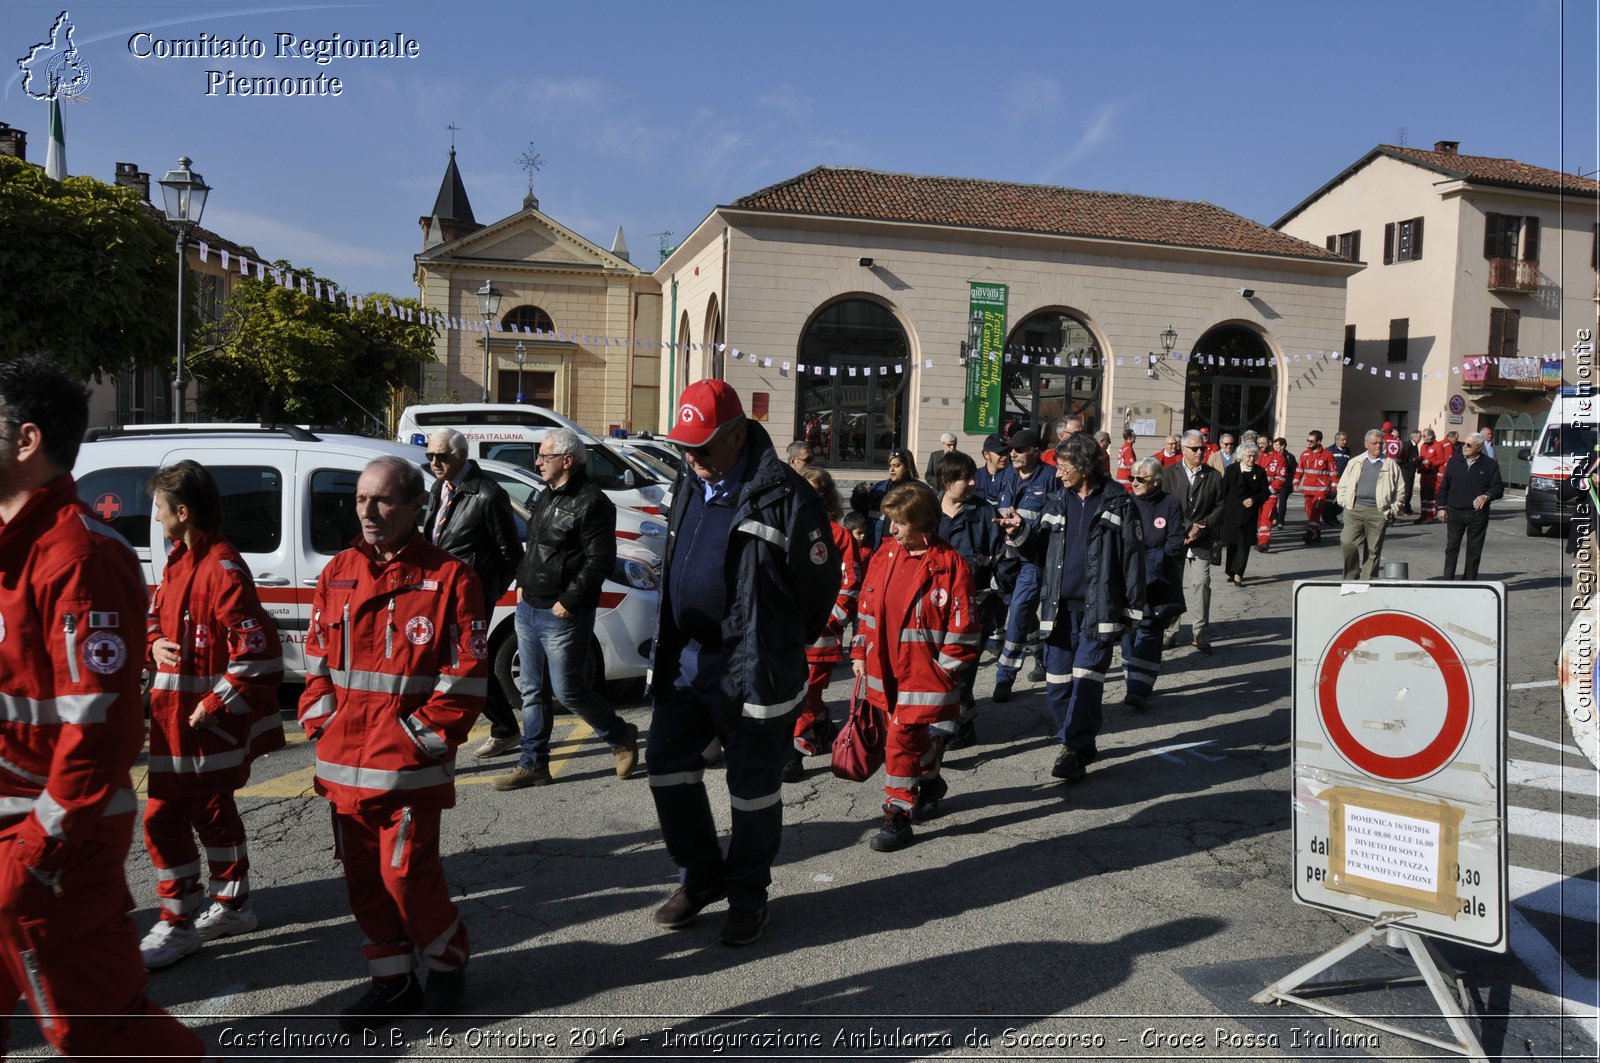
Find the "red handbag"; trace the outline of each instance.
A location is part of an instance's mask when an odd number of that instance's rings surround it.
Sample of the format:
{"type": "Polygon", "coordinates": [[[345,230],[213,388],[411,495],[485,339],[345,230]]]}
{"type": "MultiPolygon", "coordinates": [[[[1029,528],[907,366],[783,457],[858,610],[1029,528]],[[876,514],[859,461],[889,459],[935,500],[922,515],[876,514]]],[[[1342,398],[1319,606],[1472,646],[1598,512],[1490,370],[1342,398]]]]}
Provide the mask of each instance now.
{"type": "Polygon", "coordinates": [[[848,718],[832,743],[832,773],[839,778],[859,782],[869,779],[882,765],[885,759],[886,727],[883,712],[869,703],[865,691],[865,677],[858,676],[855,682],[848,718]]]}

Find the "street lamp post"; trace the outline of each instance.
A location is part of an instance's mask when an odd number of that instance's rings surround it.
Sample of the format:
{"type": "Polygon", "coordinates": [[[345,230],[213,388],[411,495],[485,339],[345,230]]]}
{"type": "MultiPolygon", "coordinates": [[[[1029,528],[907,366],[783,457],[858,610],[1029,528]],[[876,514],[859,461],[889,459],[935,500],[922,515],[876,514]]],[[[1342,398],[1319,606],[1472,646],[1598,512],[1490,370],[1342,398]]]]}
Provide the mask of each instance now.
{"type": "Polygon", "coordinates": [[[176,248],[178,261],[176,370],[173,382],[175,420],[179,423],[185,422],[187,379],[185,375],[185,359],[186,353],[184,283],[187,270],[186,254],[190,229],[199,223],[210,188],[199,174],[190,169],[191,159],[181,156],[177,169],[170,170],[159,183],[163,191],[165,217],[177,226],[176,248]]]}
{"type": "Polygon", "coordinates": [[[503,294],[493,285],[492,280],[486,280],[483,287],[475,293],[479,306],[480,314],[485,321],[484,346],[485,363],[484,368],[482,401],[486,403],[490,401],[490,347],[489,324],[497,315],[503,294]]]}
{"type": "Polygon", "coordinates": [[[520,404],[525,401],[523,389],[523,370],[527,353],[525,343],[519,340],[514,349],[515,357],[518,367],[516,402],[520,404]]]}
{"type": "MultiPolygon", "coordinates": [[[[1175,328],[1170,325],[1167,329],[1160,333],[1160,341],[1165,356],[1170,357],[1176,345],[1177,335],[1175,328]]],[[[1149,357],[1148,375],[1155,379],[1158,375],[1156,368],[1157,362],[1156,356],[1152,353],[1149,357]]]]}

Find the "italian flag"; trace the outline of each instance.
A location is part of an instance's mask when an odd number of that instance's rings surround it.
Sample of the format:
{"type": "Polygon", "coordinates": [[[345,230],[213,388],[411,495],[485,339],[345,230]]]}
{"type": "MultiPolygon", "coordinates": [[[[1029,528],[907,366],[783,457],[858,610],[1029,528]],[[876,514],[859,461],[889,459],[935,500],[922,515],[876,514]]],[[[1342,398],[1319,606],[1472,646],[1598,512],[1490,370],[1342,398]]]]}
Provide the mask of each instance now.
{"type": "Polygon", "coordinates": [[[68,175],[59,97],[52,97],[49,120],[49,136],[45,169],[47,176],[60,182],[68,175]]]}

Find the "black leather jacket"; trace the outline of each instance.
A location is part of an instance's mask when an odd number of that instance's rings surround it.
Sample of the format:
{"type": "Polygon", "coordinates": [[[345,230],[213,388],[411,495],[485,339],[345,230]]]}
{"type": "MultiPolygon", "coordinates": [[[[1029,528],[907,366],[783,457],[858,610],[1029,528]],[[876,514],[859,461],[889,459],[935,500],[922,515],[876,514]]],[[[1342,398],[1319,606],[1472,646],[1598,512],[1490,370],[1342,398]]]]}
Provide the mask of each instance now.
{"type": "Polygon", "coordinates": [[[602,585],[613,569],[616,557],[615,506],[581,467],[574,468],[565,484],[541,492],[530,513],[527,549],[516,575],[523,599],[536,608],[548,608],[559,601],[569,612],[598,606],[602,585]]]}
{"type": "MultiPolygon", "coordinates": [[[[503,488],[483,474],[475,462],[469,459],[446,525],[435,544],[473,569],[482,584],[486,611],[490,611],[509,587],[522,553],[510,500],[503,488]]],[[[442,481],[436,481],[431,489],[423,529],[430,542],[440,502],[442,481]]]]}

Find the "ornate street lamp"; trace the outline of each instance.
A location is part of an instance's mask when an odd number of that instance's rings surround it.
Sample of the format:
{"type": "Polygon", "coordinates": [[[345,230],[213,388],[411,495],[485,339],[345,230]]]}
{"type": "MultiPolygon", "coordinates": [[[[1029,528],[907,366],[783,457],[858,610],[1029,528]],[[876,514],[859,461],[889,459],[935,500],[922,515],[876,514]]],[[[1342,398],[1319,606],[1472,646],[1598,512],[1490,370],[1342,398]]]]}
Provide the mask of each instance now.
{"type": "Polygon", "coordinates": [[[178,261],[176,371],[173,381],[175,419],[179,424],[185,422],[187,379],[185,375],[186,360],[184,282],[187,269],[186,255],[190,230],[199,223],[210,188],[199,174],[190,169],[191,159],[181,156],[177,169],[170,170],[159,183],[163,191],[165,217],[177,226],[176,248],[178,261]]]}
{"type": "Polygon", "coordinates": [[[484,286],[475,293],[481,315],[485,321],[484,346],[485,363],[484,368],[482,401],[486,403],[490,401],[490,347],[489,324],[498,314],[502,293],[493,285],[492,280],[486,280],[484,286]]]}
{"type": "MultiPolygon", "coordinates": [[[[1164,354],[1169,357],[1176,346],[1177,336],[1175,328],[1170,325],[1167,329],[1160,333],[1160,341],[1164,354]]],[[[1152,353],[1149,358],[1148,375],[1152,378],[1157,377],[1157,357],[1152,353]]]]}
{"type": "Polygon", "coordinates": [[[984,317],[981,311],[974,310],[968,323],[969,327],[967,340],[960,344],[960,360],[963,365],[968,358],[975,354],[980,354],[984,321],[984,317]]]}
{"type": "Polygon", "coordinates": [[[516,402],[520,404],[524,402],[523,381],[523,369],[527,353],[525,343],[519,340],[514,349],[515,357],[518,367],[516,402]]]}

